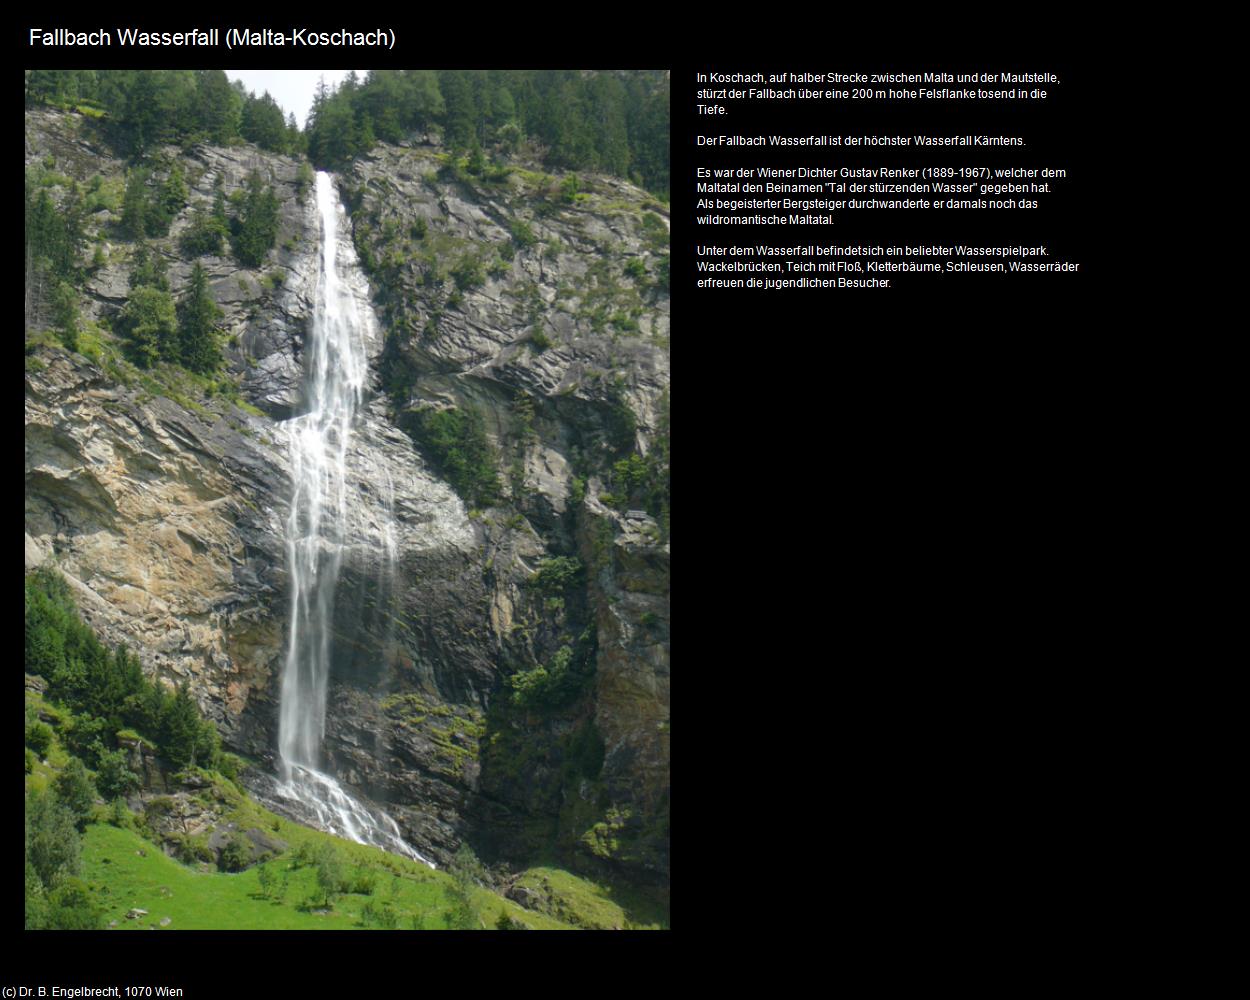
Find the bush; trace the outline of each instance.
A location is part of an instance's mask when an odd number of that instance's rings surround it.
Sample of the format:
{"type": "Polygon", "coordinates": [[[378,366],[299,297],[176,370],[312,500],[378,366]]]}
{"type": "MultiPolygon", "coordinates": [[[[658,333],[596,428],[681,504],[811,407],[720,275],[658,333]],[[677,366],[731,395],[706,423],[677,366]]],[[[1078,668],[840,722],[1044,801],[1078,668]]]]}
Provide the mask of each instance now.
{"type": "Polygon", "coordinates": [[[138,776],[129,769],[126,754],[119,750],[101,753],[98,766],[96,780],[100,793],[105,799],[113,800],[130,794],[139,788],[141,782],[138,776]]]}
{"type": "Polygon", "coordinates": [[[173,845],[174,856],[185,864],[194,864],[198,862],[214,863],[217,859],[217,855],[209,845],[207,839],[202,835],[189,835],[175,832],[168,840],[173,845]]]}
{"type": "Polygon", "coordinates": [[[458,290],[464,292],[483,285],[485,281],[485,275],[482,263],[475,256],[465,255],[459,259],[450,271],[458,290]]]}
{"type": "Polygon", "coordinates": [[[130,828],[133,824],[133,817],[124,800],[118,796],[110,803],[108,815],[108,822],[112,825],[119,828],[130,828]]]}
{"type": "Polygon", "coordinates": [[[55,794],[32,789],[26,798],[26,858],[44,887],[52,886],[59,877],[76,875],[81,869],[81,842],[75,827],[75,815],[59,802],[55,794]]]}
{"type": "Polygon", "coordinates": [[[551,595],[561,594],[579,580],[584,568],[580,560],[574,557],[559,556],[540,560],[536,572],[525,582],[528,587],[544,594],[551,595]]]}
{"type": "Polygon", "coordinates": [[[389,904],[370,901],[362,908],[361,914],[362,922],[368,925],[376,925],[384,929],[395,929],[398,925],[398,916],[389,904]]]}
{"type": "Polygon", "coordinates": [[[339,853],[331,844],[324,844],[316,854],[315,859],[317,883],[322,892],[326,907],[332,905],[333,896],[343,890],[343,862],[339,853]]]}
{"type": "Polygon", "coordinates": [[[57,777],[54,784],[58,800],[68,809],[75,819],[75,824],[80,833],[84,829],[91,814],[96,794],[94,786],[82,761],[75,756],[57,777]]]}
{"type": "Polygon", "coordinates": [[[45,757],[52,741],[53,735],[51,728],[42,722],[36,722],[25,727],[25,744],[33,750],[41,760],[45,757]]]}
{"type": "Polygon", "coordinates": [[[236,755],[229,753],[221,753],[217,769],[223,776],[232,781],[237,778],[239,772],[244,765],[243,760],[236,755]]]}
{"type": "Polygon", "coordinates": [[[94,930],[104,928],[103,911],[95,902],[87,885],[77,878],[66,878],[49,896],[46,928],[61,930],[94,930]]]}
{"type": "Polygon", "coordinates": [[[551,347],[553,342],[551,340],[540,326],[535,326],[530,334],[529,342],[534,349],[540,353],[551,347]]]}
{"type": "Polygon", "coordinates": [[[257,874],[258,882],[262,895],[269,899],[277,884],[277,876],[271,865],[260,865],[257,869],[257,874]]]}
{"type": "Polygon", "coordinates": [[[371,895],[375,892],[377,878],[376,874],[368,869],[358,867],[349,882],[347,891],[354,894],[371,895]]]}
{"type": "Polygon", "coordinates": [[[249,865],[252,856],[251,843],[248,839],[236,833],[222,850],[218,863],[221,870],[228,872],[236,872],[241,871],[249,865]]]}
{"type": "Polygon", "coordinates": [[[538,240],[531,227],[524,221],[514,219],[509,227],[513,243],[519,248],[524,249],[537,245],[538,240]]]}

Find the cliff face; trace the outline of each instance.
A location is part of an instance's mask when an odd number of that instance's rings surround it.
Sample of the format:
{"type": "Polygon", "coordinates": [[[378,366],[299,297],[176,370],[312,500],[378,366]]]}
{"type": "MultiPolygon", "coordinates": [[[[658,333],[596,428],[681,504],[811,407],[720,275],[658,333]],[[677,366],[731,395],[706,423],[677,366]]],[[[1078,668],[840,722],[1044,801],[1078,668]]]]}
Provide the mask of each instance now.
{"type": "MultiPolygon", "coordinates": [[[[368,336],[373,389],[355,442],[352,534],[338,594],[325,756],[340,778],[386,806],[418,849],[444,863],[465,839],[487,857],[518,864],[551,849],[644,877],[667,877],[668,723],[668,509],[628,510],[628,482],[667,448],[667,224],[644,192],[611,178],[582,178],[580,189],[532,170],[472,176],[433,143],[406,147],[379,147],[338,180],[363,264],[356,294],[372,298],[380,323],[368,336]],[[435,411],[472,416],[498,488],[471,498],[426,420],[435,411]],[[519,678],[540,676],[567,678],[548,698],[523,698],[519,678]]],[[[316,269],[317,221],[296,162],[252,148],[166,150],[184,166],[193,201],[210,198],[218,177],[229,195],[256,169],[274,185],[282,204],[278,245],[260,270],[243,269],[228,257],[202,259],[225,318],[228,367],[239,387],[239,402],[180,381],[175,371],[141,372],[124,363],[107,329],[79,355],[51,345],[28,346],[26,382],[26,565],[54,558],[77,590],[84,613],[111,641],[128,643],[157,676],[189,679],[200,706],[220,724],[227,745],[256,759],[255,780],[272,764],[287,610],[285,523],[291,490],[284,419],[301,408],[302,350],[316,269]]],[[[123,169],[78,116],[35,111],[27,115],[27,159],[86,184],[96,173],[115,183],[123,169]]],[[[85,282],[84,316],[105,321],[125,302],[131,246],[110,236],[117,214],[104,209],[88,226],[109,257],[85,282]]],[[[174,295],[186,284],[191,265],[176,249],[189,207],[154,246],[166,256],[174,295]]]]}

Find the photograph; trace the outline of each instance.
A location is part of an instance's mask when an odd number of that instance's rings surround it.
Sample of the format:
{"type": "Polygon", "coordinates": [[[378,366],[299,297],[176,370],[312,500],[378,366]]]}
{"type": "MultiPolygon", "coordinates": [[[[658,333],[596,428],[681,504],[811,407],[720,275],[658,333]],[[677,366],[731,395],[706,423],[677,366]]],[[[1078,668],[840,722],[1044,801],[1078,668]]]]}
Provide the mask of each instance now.
{"type": "Polygon", "coordinates": [[[670,70],[664,69],[27,69],[24,73],[25,930],[669,930],[670,867],[670,70]]]}

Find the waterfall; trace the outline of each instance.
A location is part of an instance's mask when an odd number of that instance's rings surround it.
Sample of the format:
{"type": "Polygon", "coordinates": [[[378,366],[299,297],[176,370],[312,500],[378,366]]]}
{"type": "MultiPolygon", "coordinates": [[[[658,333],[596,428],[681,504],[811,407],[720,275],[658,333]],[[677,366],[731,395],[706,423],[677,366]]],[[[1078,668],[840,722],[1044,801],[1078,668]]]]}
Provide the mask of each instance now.
{"type": "MultiPolygon", "coordinates": [[[[346,279],[357,265],[350,243],[339,244],[338,230],[343,211],[328,173],[316,174],[316,201],[321,223],[321,261],[314,314],[306,346],[308,410],[287,422],[294,491],[286,529],[291,596],[288,644],[282,680],[279,726],[280,794],[324,830],[357,842],[369,844],[431,864],[403,840],[396,822],[380,810],[356,799],[322,768],[321,749],[324,737],[335,592],[347,536],[349,505],[360,502],[348,471],[354,424],[367,380],[365,329],[371,318],[346,279]]],[[[388,471],[388,497],[379,541],[389,568],[396,556],[388,471]]]]}

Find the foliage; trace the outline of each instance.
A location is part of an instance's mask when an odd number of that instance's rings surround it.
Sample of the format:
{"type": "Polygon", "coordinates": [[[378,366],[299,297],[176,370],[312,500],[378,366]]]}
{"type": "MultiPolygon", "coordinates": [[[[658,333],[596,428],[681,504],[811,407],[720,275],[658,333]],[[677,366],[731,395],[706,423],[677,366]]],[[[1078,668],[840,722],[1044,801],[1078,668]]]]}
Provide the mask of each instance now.
{"type": "Polygon", "coordinates": [[[278,886],[278,877],[273,865],[262,864],[257,867],[257,877],[261,892],[266,898],[272,898],[278,886]]]}
{"type": "Polygon", "coordinates": [[[240,140],[251,141],[270,151],[300,155],[305,142],[292,115],[285,116],[268,92],[258,97],[239,83],[231,84],[223,70],[39,70],[30,72],[26,81],[26,102],[78,107],[79,112],[104,117],[116,147],[136,160],[147,155],[162,143],[178,143],[186,147],[198,142],[227,145],[240,140]]]}
{"type": "Polygon", "coordinates": [[[310,165],[307,161],[302,161],[297,171],[296,180],[296,193],[298,201],[303,204],[308,189],[314,181],[314,173],[310,165]]]}
{"type": "Polygon", "coordinates": [[[553,343],[550,338],[540,326],[535,326],[530,335],[529,342],[539,354],[551,347],[553,343]]]}
{"type": "Polygon", "coordinates": [[[229,226],[225,207],[224,190],[219,186],[215,193],[211,211],[204,202],[199,202],[193,207],[190,223],[181,238],[180,245],[183,252],[190,256],[220,255],[229,232],[229,226]]]}
{"type": "Polygon", "coordinates": [[[333,845],[326,843],[321,846],[314,856],[317,884],[323,893],[325,905],[330,906],[335,895],[342,891],[344,872],[342,857],[333,845]]]}
{"type": "Polygon", "coordinates": [[[176,832],[169,836],[168,842],[172,845],[176,857],[185,864],[196,864],[202,862],[211,865],[218,857],[209,844],[207,839],[203,834],[194,835],[176,832]]]}
{"type": "Polygon", "coordinates": [[[455,263],[450,272],[458,289],[462,291],[467,291],[482,285],[486,279],[481,261],[473,255],[466,254],[455,263]]]}
{"type": "Polygon", "coordinates": [[[179,330],[179,359],[185,368],[201,374],[213,374],[221,364],[222,356],[217,334],[218,325],[223,314],[209,293],[207,281],[203,268],[197,261],[192,270],[189,283],[178,308],[179,330]]]}
{"type": "Polygon", "coordinates": [[[375,925],[382,929],[393,930],[399,925],[398,916],[393,907],[388,904],[369,901],[362,909],[361,913],[362,921],[367,925],[375,925]]]}
{"type": "Polygon", "coordinates": [[[110,824],[116,827],[125,829],[131,827],[133,820],[133,816],[129,810],[123,798],[117,797],[110,802],[107,819],[110,824]]]}
{"type": "Polygon", "coordinates": [[[219,866],[222,871],[231,872],[241,871],[249,865],[252,856],[251,843],[248,839],[236,833],[220,852],[219,866]]]}
{"type": "Polygon", "coordinates": [[[363,81],[353,73],[337,88],[321,87],[315,95],[307,130],[309,158],[321,169],[340,169],[379,140],[393,143],[435,125],[442,128],[447,145],[458,154],[469,154],[464,178],[479,176],[488,181],[501,172],[488,164],[483,151],[490,146],[505,153],[515,151],[526,137],[543,149],[547,164],[567,170],[601,170],[632,179],[667,197],[669,178],[669,82],[665,74],[654,71],[619,73],[539,70],[432,71],[372,70],[363,81]]]}
{"type": "Polygon", "coordinates": [[[536,571],[526,582],[527,586],[543,594],[561,594],[574,584],[582,574],[584,568],[580,560],[575,557],[560,556],[540,560],[536,571]]]}
{"type": "Polygon", "coordinates": [[[160,360],[174,360],[177,356],[177,322],[175,302],[168,292],[152,286],[140,286],[132,292],[120,316],[119,328],[127,340],[129,356],[138,367],[149,368],[160,360]]]}
{"type": "Polygon", "coordinates": [[[129,288],[132,292],[141,287],[151,287],[168,292],[169,288],[165,259],[160,253],[152,250],[146,242],[138,242],[132,256],[129,278],[129,288]]]}
{"type": "Polygon", "coordinates": [[[129,769],[126,754],[120,750],[103,752],[100,756],[97,768],[96,783],[100,793],[106,800],[117,800],[132,793],[140,787],[140,777],[129,769]]]}
{"type": "Polygon", "coordinates": [[[51,728],[44,723],[37,721],[25,725],[25,744],[33,750],[39,758],[43,758],[47,753],[52,741],[53,735],[51,728]]]}
{"type": "Polygon", "coordinates": [[[467,407],[441,410],[427,409],[405,411],[400,418],[400,426],[429,457],[463,500],[474,507],[487,507],[498,499],[500,490],[495,452],[486,437],[483,417],[478,409],[467,407]]]}
{"type": "MultiPolygon", "coordinates": [[[[84,241],[83,222],[84,213],[83,200],[76,182],[72,182],[57,203],[43,184],[43,176],[37,171],[27,171],[25,187],[25,321],[28,329],[40,329],[53,311],[58,315],[53,321],[64,328],[72,302],[62,286],[67,284],[72,292],[81,276],[80,253],[84,241]]],[[[71,340],[76,332],[76,328],[66,331],[71,340]]],[[[76,313],[76,296],[72,301],[76,313]]]]}
{"type": "Polygon", "coordinates": [[[79,832],[84,829],[91,814],[96,795],[95,787],[82,761],[77,757],[72,757],[67,765],[56,778],[54,784],[57,798],[69,811],[74,818],[75,824],[79,832]]]}
{"type": "Polygon", "coordinates": [[[69,282],[62,280],[56,283],[51,296],[51,316],[53,324],[59,331],[64,345],[70,350],[78,350],[79,317],[77,292],[69,282]]]}
{"type": "Polygon", "coordinates": [[[355,894],[372,895],[375,890],[377,882],[376,873],[370,869],[358,867],[354,871],[350,879],[347,883],[347,891],[355,894]]]}
{"type": "Polygon", "coordinates": [[[96,930],[104,927],[103,912],[94,899],[87,885],[78,878],[67,877],[49,894],[46,928],[58,930],[96,930]]]}
{"type": "Polygon", "coordinates": [[[232,244],[237,260],[246,266],[255,267],[262,264],[268,252],[275,245],[279,223],[278,202],[272,186],[264,184],[258,171],[254,170],[249,175],[238,217],[234,221],[232,244]]]}
{"type": "Polygon", "coordinates": [[[185,680],[179,687],[174,697],[166,701],[160,717],[160,741],[163,753],[176,770],[195,764],[198,738],[200,734],[200,720],[195,704],[191,698],[188,685],[185,680]]]}
{"type": "Polygon", "coordinates": [[[77,875],[81,869],[81,844],[76,827],[74,813],[60,802],[54,791],[42,792],[32,788],[25,797],[25,843],[26,859],[44,888],[51,888],[60,877],[77,875]]]}
{"type": "MultiPolygon", "coordinates": [[[[161,686],[145,679],[138,659],[123,646],[110,653],[80,618],[66,582],[54,569],[42,568],[30,574],[25,581],[25,670],[49,680],[48,694],[76,713],[63,738],[70,751],[104,767],[107,749],[116,746],[116,733],[128,725],[143,733],[157,734],[164,754],[176,768],[195,763],[210,767],[217,763],[220,743],[212,722],[202,719],[185,683],[175,696],[168,695],[161,686]]],[[[111,772],[109,797],[118,790],[116,782],[129,783],[120,770],[111,772]]]]}

